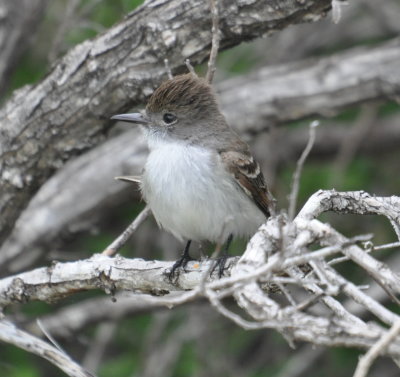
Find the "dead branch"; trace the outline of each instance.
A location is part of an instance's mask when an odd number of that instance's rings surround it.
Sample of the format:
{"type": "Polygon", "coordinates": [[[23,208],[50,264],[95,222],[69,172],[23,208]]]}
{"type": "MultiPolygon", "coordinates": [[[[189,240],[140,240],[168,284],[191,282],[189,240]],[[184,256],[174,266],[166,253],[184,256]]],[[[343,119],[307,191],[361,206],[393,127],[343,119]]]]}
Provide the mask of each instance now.
{"type": "MultiPolygon", "coordinates": [[[[262,69],[256,73],[237,79],[232,79],[220,84],[219,89],[223,110],[233,127],[244,133],[264,130],[273,120],[284,121],[320,112],[334,113],[344,105],[388,95],[387,89],[399,87],[396,78],[399,70],[400,50],[395,42],[372,49],[358,49],[323,59],[313,64],[306,62],[262,69]],[[322,74],[334,78],[332,82],[341,86],[335,86],[319,79],[322,74]],[[351,84],[342,65],[347,67],[349,76],[358,82],[357,87],[351,84]],[[237,96],[242,97],[246,96],[245,101],[236,101],[237,96]],[[387,87],[382,82],[389,83],[387,87]],[[343,91],[348,95],[342,96],[343,91]]],[[[37,255],[41,254],[46,246],[59,239],[60,232],[72,232],[92,226],[93,213],[105,212],[104,208],[111,202],[115,205],[130,200],[131,188],[113,180],[114,176],[140,172],[146,158],[146,149],[137,129],[131,129],[68,164],[42,188],[18,221],[14,230],[0,250],[0,264],[4,265],[27,249],[37,249],[37,255]],[[71,207],[71,202],[80,204],[71,207]],[[93,185],[98,189],[93,191],[93,185]]],[[[397,116],[379,121],[359,148],[362,153],[381,153],[398,147],[400,136],[397,116]]],[[[287,130],[279,129],[273,156],[276,165],[299,155],[307,142],[308,134],[301,129],[287,130]]],[[[325,125],[319,130],[313,152],[319,156],[328,156],[336,153],[341,142],[352,137],[349,128],[325,125]]]]}
{"type": "Polygon", "coordinates": [[[225,112],[228,122],[241,132],[256,132],[267,128],[272,123],[281,123],[309,116],[332,116],[348,106],[381,98],[395,98],[399,93],[399,68],[397,63],[400,58],[400,39],[395,39],[388,43],[374,48],[350,50],[324,58],[310,59],[293,63],[262,68],[248,75],[230,79],[218,85],[221,107],[230,110],[225,112]]]}
{"type": "Polygon", "coordinates": [[[115,239],[102,253],[104,255],[111,256],[118,252],[123,246],[140,225],[148,216],[151,212],[149,207],[147,205],[138,215],[135,219],[120,236],[115,239]]]}
{"type": "MultiPolygon", "coordinates": [[[[32,87],[25,87],[16,92],[0,111],[0,163],[2,182],[0,194],[0,243],[9,234],[17,218],[32,196],[54,171],[63,165],[65,161],[100,142],[106,129],[110,127],[109,114],[116,114],[130,107],[139,105],[165,77],[163,62],[166,57],[173,71],[183,67],[184,60],[189,58],[195,64],[204,61],[208,54],[210,28],[208,3],[201,0],[170,0],[165,2],[149,1],[128,15],[126,19],[92,41],[86,41],[72,49],[48,74],[43,81],[32,87]]],[[[330,8],[330,0],[304,0],[301,4],[293,0],[283,3],[275,0],[273,7],[265,2],[245,0],[228,6],[222,6],[219,16],[221,27],[221,48],[231,47],[239,43],[283,28],[294,23],[320,19],[330,8]],[[254,13],[258,14],[257,18],[252,17],[254,13]]]]}
{"type": "Polygon", "coordinates": [[[0,324],[0,340],[4,342],[12,344],[27,351],[46,359],[53,364],[65,372],[68,376],[75,377],[94,377],[93,375],[85,370],[71,359],[67,355],[48,343],[17,328],[9,322],[1,319],[0,324]]]}
{"type": "Polygon", "coordinates": [[[209,59],[208,64],[208,68],[206,76],[206,81],[211,84],[213,80],[214,75],[216,68],[216,63],[218,52],[220,40],[219,31],[219,0],[209,0],[211,14],[212,22],[212,30],[211,28],[212,35],[212,39],[211,50],[209,59]]]}
{"type": "MultiPolygon", "coordinates": [[[[396,323],[400,317],[364,292],[352,282],[341,276],[327,263],[326,259],[339,254],[345,255],[361,267],[392,296],[400,292],[400,277],[385,264],[379,261],[356,244],[365,237],[349,239],[339,233],[327,224],[320,223],[315,217],[327,210],[341,213],[378,214],[387,216],[395,227],[399,225],[400,197],[373,197],[363,192],[351,192],[319,191],[310,198],[292,223],[281,216],[271,217],[251,239],[242,257],[230,259],[229,276],[216,280],[208,275],[210,261],[190,262],[187,273],[181,273],[176,283],[172,284],[166,276],[173,262],[130,260],[120,257],[111,258],[98,254],[87,260],[67,263],[57,263],[50,267],[37,269],[0,280],[0,302],[1,306],[33,300],[52,301],[81,290],[100,289],[112,294],[118,289],[153,293],[164,296],[158,298],[160,304],[171,306],[183,304],[201,297],[206,297],[217,311],[246,329],[273,328],[283,332],[292,339],[305,340],[315,344],[334,345],[369,348],[385,333],[385,329],[376,323],[364,321],[346,309],[336,296],[340,291],[347,298],[356,302],[381,321],[389,325],[396,323]],[[268,282],[283,274],[292,277],[279,284],[301,288],[308,296],[299,301],[293,295],[285,306],[266,293],[258,282],[268,282]],[[222,298],[230,295],[234,297],[237,303],[252,320],[246,319],[239,314],[233,312],[222,304],[222,298]],[[313,274],[313,280],[304,279],[301,267],[305,264],[310,264],[313,274]],[[322,247],[314,251],[310,250],[310,246],[316,243],[322,247]],[[311,310],[315,305],[323,315],[317,315],[311,310]],[[171,297],[168,293],[189,290],[171,297]]],[[[386,355],[400,356],[400,343],[394,342],[387,347],[386,355]]]]}
{"type": "Polygon", "coordinates": [[[354,374],[354,377],[366,377],[369,369],[373,363],[375,359],[380,355],[378,354],[383,354],[385,350],[391,342],[395,340],[395,338],[399,335],[400,331],[400,319],[395,323],[394,323],[390,330],[379,339],[360,360],[357,366],[357,368],[354,374]]]}
{"type": "Polygon", "coordinates": [[[320,125],[319,121],[312,121],[309,126],[309,138],[305,148],[298,161],[297,162],[296,169],[293,176],[292,186],[290,195],[289,200],[289,204],[288,215],[290,220],[293,220],[295,214],[297,202],[297,198],[300,185],[300,179],[302,170],[306,159],[311,151],[315,141],[316,135],[316,127],[320,125]]]}

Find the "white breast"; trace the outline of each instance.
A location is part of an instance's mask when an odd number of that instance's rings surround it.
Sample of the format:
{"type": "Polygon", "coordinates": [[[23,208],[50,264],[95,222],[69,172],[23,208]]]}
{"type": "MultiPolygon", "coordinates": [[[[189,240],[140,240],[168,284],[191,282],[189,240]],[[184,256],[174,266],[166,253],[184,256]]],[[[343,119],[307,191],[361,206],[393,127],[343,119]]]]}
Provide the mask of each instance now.
{"type": "Polygon", "coordinates": [[[229,234],[248,236],[254,233],[258,227],[265,219],[264,215],[246,195],[224,168],[217,153],[201,147],[187,145],[179,142],[163,142],[153,146],[145,166],[141,187],[144,198],[149,205],[159,225],[166,229],[179,239],[189,239],[197,241],[208,240],[215,242],[226,239],[229,234]]]}

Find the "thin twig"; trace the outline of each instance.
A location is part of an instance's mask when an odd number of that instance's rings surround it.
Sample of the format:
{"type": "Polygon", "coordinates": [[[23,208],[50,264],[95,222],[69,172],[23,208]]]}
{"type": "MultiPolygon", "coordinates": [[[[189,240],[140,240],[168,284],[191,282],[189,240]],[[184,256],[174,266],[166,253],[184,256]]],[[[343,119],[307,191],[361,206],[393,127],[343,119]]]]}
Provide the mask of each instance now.
{"type": "Polygon", "coordinates": [[[212,19],[212,45],[209,59],[208,64],[208,68],[206,76],[206,81],[210,84],[212,83],[214,75],[216,68],[216,62],[219,46],[220,41],[219,32],[219,19],[218,4],[218,0],[210,0],[210,7],[212,19]]]}
{"type": "Polygon", "coordinates": [[[282,293],[283,293],[290,304],[290,305],[295,306],[298,304],[296,302],[289,291],[283,283],[277,282],[276,284],[282,293]]]}
{"type": "Polygon", "coordinates": [[[66,354],[65,350],[59,344],[45,327],[41,320],[38,317],[36,320],[37,325],[43,333],[58,350],[63,353],[66,354]]]}
{"type": "Polygon", "coordinates": [[[115,254],[127,241],[136,230],[139,226],[148,216],[150,212],[150,207],[146,206],[120,236],[111,243],[102,253],[104,255],[111,256],[115,254]]]}
{"type": "Polygon", "coordinates": [[[173,76],[169,63],[169,61],[166,57],[164,60],[165,69],[169,79],[172,79],[173,77],[173,76]]]}
{"type": "MultiPolygon", "coordinates": [[[[375,251],[383,250],[400,247],[400,242],[392,242],[394,243],[383,244],[385,245],[375,246],[373,244],[370,250],[364,250],[369,253],[375,251]]],[[[351,260],[350,259],[349,257],[343,256],[341,257],[335,258],[329,261],[328,264],[332,266],[333,265],[347,261],[351,260]]]]}
{"type": "Polygon", "coordinates": [[[400,247],[400,242],[392,242],[394,243],[390,243],[378,246],[373,246],[373,249],[371,250],[381,250],[393,248],[400,247]]]}
{"type": "Polygon", "coordinates": [[[186,59],[185,62],[185,64],[189,71],[193,76],[198,77],[197,73],[195,72],[194,68],[191,63],[190,60],[191,59],[186,59]]]}
{"type": "Polygon", "coordinates": [[[298,194],[301,175],[305,160],[310,152],[314,143],[316,134],[316,127],[320,124],[318,120],[314,120],[314,121],[310,123],[309,130],[309,137],[308,142],[300,158],[297,163],[296,169],[294,173],[292,183],[292,187],[289,199],[289,220],[293,220],[295,214],[298,194]]]}
{"type": "Polygon", "coordinates": [[[387,333],[384,334],[369,350],[365,355],[361,357],[359,361],[353,377],[366,377],[369,370],[371,366],[374,361],[380,354],[384,352],[391,342],[397,337],[400,332],[400,320],[397,320],[387,333]]]}

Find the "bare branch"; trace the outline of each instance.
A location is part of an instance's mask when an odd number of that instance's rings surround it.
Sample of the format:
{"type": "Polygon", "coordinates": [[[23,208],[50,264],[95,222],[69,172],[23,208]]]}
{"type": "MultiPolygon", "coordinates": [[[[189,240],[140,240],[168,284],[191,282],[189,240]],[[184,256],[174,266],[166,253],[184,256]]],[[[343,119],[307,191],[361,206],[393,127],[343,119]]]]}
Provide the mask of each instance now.
{"type": "Polygon", "coordinates": [[[132,235],[140,225],[148,216],[150,213],[150,209],[147,205],[137,216],[134,220],[125,230],[121,235],[117,238],[108,246],[106,248],[102,253],[102,254],[107,256],[111,256],[118,252],[125,244],[132,235]]]}
{"type": "MultiPolygon", "coordinates": [[[[230,258],[227,271],[230,276],[216,280],[207,273],[213,261],[193,261],[188,264],[187,272],[182,271],[174,284],[169,281],[168,274],[173,262],[130,260],[121,257],[111,258],[98,254],[88,260],[66,263],[58,263],[48,268],[37,269],[0,280],[0,304],[4,306],[12,303],[39,300],[51,301],[82,290],[102,288],[106,293],[113,294],[118,289],[146,292],[163,296],[156,299],[157,305],[176,306],[204,297],[222,314],[246,329],[273,328],[284,333],[291,340],[306,340],[315,344],[336,345],[369,348],[385,333],[385,329],[376,323],[363,321],[347,309],[341,302],[341,297],[335,297],[340,291],[346,297],[360,305],[384,323],[392,325],[400,319],[398,315],[371,297],[360,287],[340,275],[326,262],[325,258],[341,253],[360,266],[392,296],[400,292],[400,277],[382,262],[378,261],[355,244],[370,238],[363,236],[348,239],[329,226],[318,221],[314,217],[327,210],[342,212],[384,214],[397,223],[400,203],[400,197],[372,197],[365,193],[356,192],[350,193],[324,192],[320,191],[312,196],[294,220],[290,222],[281,215],[270,218],[251,239],[242,258],[230,258]],[[289,302],[284,304],[268,294],[268,282],[277,283],[287,290],[282,284],[297,284],[305,296],[298,300],[292,295],[288,296],[289,302]],[[228,309],[220,300],[231,295],[244,312],[245,316],[228,309]],[[303,265],[310,265],[312,276],[304,278],[303,265]],[[312,250],[309,245],[321,244],[321,249],[312,250]],[[314,306],[318,308],[318,315],[313,311],[314,306]]],[[[400,342],[396,341],[387,346],[385,354],[395,357],[400,356],[400,342]]]]}
{"type": "Polygon", "coordinates": [[[291,63],[264,67],[247,75],[232,78],[219,84],[218,89],[222,109],[230,109],[225,114],[229,123],[241,132],[255,132],[264,130],[272,124],[279,124],[292,120],[296,120],[310,116],[318,116],[329,117],[336,114],[346,107],[380,98],[394,99],[399,93],[400,78],[398,61],[400,60],[400,39],[397,38],[388,43],[372,48],[348,50],[325,58],[308,59],[291,63]],[[321,76],[329,79],[321,80],[321,76]]]}
{"type": "Polygon", "coordinates": [[[173,75],[171,69],[169,65],[169,62],[167,58],[165,59],[164,60],[165,69],[167,73],[169,79],[172,79],[173,77],[173,75]]]}
{"type": "Polygon", "coordinates": [[[9,322],[1,319],[0,324],[0,340],[4,342],[12,344],[27,351],[46,359],[65,372],[68,376],[75,377],[94,377],[93,375],[86,371],[72,360],[66,354],[61,352],[56,348],[42,340],[31,335],[30,334],[19,329],[9,322]]]}
{"type": "Polygon", "coordinates": [[[198,77],[193,66],[190,61],[190,59],[186,59],[185,62],[185,64],[188,70],[194,77],[198,77]]]}
{"type": "Polygon", "coordinates": [[[152,261],[145,261],[141,259],[130,260],[119,256],[112,258],[96,253],[92,258],[74,262],[56,264],[47,268],[40,268],[0,280],[0,307],[13,302],[27,302],[32,300],[53,301],[81,291],[93,289],[102,289],[109,294],[114,294],[117,289],[146,292],[154,294],[166,294],[172,291],[183,291],[195,288],[203,277],[204,271],[208,270],[211,261],[195,262],[189,262],[187,268],[188,272],[179,276],[174,285],[168,280],[168,273],[174,262],[152,261]]]}
{"type": "MultiPolygon", "coordinates": [[[[313,62],[308,61],[276,67],[264,68],[247,76],[231,79],[220,84],[218,90],[225,114],[231,125],[241,132],[263,131],[272,122],[284,122],[315,113],[334,114],[344,106],[393,94],[400,85],[396,80],[400,77],[399,70],[400,50],[396,41],[370,49],[352,50],[313,62]],[[326,81],[318,79],[324,75],[332,78],[333,86],[326,81]],[[353,78],[358,84],[353,86],[353,78]]],[[[131,190],[126,186],[111,181],[114,176],[140,172],[146,156],[146,148],[137,131],[133,129],[99,146],[97,150],[81,156],[63,169],[60,176],[50,182],[29,207],[0,251],[1,265],[33,247],[40,253],[46,245],[51,245],[61,232],[75,231],[90,226],[94,218],[100,217],[99,211],[112,201],[113,205],[128,200],[131,190]],[[79,206],[70,206],[71,202],[79,202],[79,206]],[[95,184],[98,190],[91,190],[95,184]],[[71,181],[70,176],[74,176],[75,181],[71,181]]],[[[386,150],[397,149],[400,138],[397,116],[381,120],[370,136],[360,147],[362,152],[381,153],[383,146],[386,150]]],[[[302,150],[308,138],[302,129],[296,129],[289,132],[281,132],[274,155],[278,162],[293,157],[302,150]]],[[[319,129],[313,153],[328,155],[337,152],[337,144],[350,137],[349,129],[333,126],[319,129]]],[[[6,218],[2,211],[2,219],[6,218]]],[[[22,262],[27,260],[24,255],[22,262]]]]}
{"type": "MultiPolygon", "coordinates": [[[[34,86],[21,89],[5,104],[0,113],[0,164],[2,179],[0,195],[0,243],[8,235],[21,211],[25,208],[32,196],[54,171],[63,165],[66,160],[99,143],[104,137],[104,132],[110,125],[109,116],[127,108],[140,105],[166,75],[162,61],[167,57],[173,70],[182,67],[185,58],[197,64],[207,59],[209,42],[203,38],[204,31],[209,33],[209,10],[204,0],[170,0],[156,3],[147,2],[128,15],[123,21],[91,41],[86,41],[74,47],[48,74],[43,81],[34,86]]],[[[244,0],[231,6],[222,7],[219,15],[223,30],[221,47],[226,48],[295,23],[322,18],[330,8],[330,0],[304,0],[301,4],[296,1],[277,2],[270,13],[268,4],[263,1],[244,0]],[[253,16],[254,12],[258,14],[257,20],[253,16]]]]}
{"type": "Polygon", "coordinates": [[[400,331],[400,320],[397,320],[389,330],[373,345],[365,355],[360,358],[360,359],[353,377],[366,377],[369,370],[372,364],[379,355],[383,353],[390,343],[399,335],[400,331]]]}
{"type": "Polygon", "coordinates": [[[315,141],[316,133],[316,127],[320,125],[318,121],[313,121],[309,126],[309,139],[307,144],[302,154],[297,162],[296,169],[293,175],[292,183],[292,187],[289,199],[289,208],[288,212],[289,220],[293,220],[295,214],[300,181],[301,174],[305,161],[311,150],[315,141]]]}
{"type": "Polygon", "coordinates": [[[219,0],[209,0],[210,7],[212,19],[212,29],[211,31],[212,35],[212,39],[211,50],[209,59],[208,64],[208,68],[206,76],[206,81],[210,84],[212,83],[214,75],[216,68],[216,61],[218,53],[219,47],[220,36],[219,35],[219,0]]]}

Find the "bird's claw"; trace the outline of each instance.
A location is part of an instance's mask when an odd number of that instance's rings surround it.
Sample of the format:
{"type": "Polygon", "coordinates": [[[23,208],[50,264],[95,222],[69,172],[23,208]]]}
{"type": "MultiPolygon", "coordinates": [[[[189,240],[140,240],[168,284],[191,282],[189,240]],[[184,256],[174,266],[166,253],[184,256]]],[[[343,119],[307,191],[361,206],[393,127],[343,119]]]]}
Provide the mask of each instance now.
{"type": "Polygon", "coordinates": [[[188,262],[194,259],[188,255],[183,255],[182,257],[175,262],[168,274],[168,278],[171,283],[172,283],[174,279],[176,281],[179,276],[179,269],[183,269],[184,272],[188,272],[185,268],[188,262]]]}
{"type": "Polygon", "coordinates": [[[215,270],[218,268],[218,277],[220,278],[224,276],[224,273],[228,266],[226,266],[226,262],[228,258],[228,256],[229,255],[225,254],[215,260],[215,264],[214,265],[211,269],[210,273],[210,277],[211,277],[215,270]]]}

